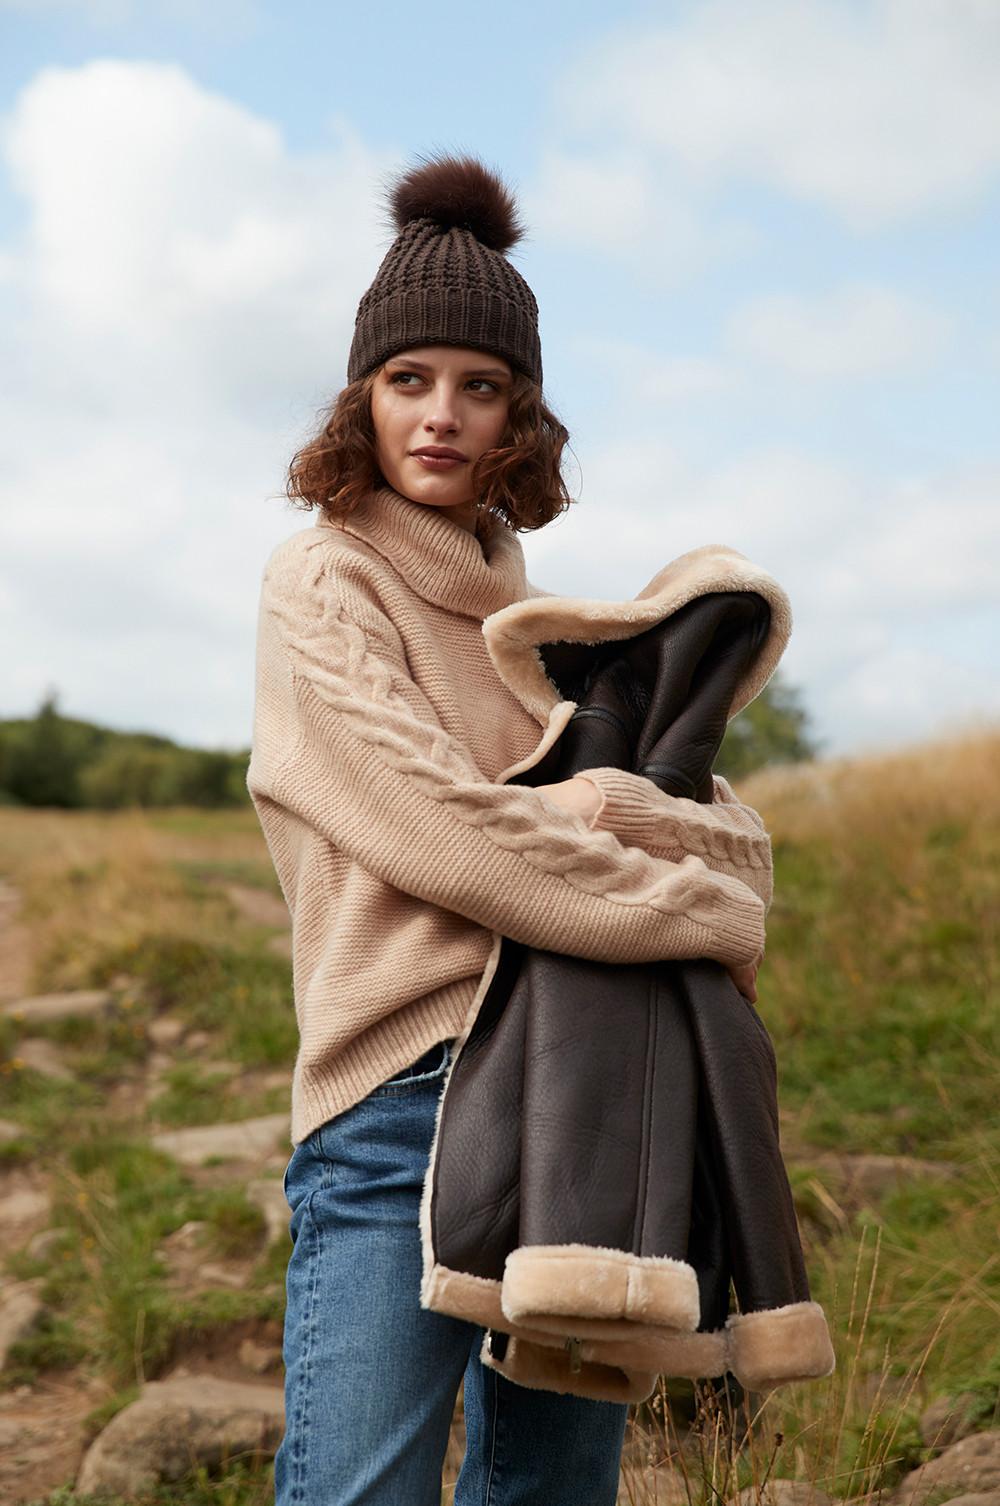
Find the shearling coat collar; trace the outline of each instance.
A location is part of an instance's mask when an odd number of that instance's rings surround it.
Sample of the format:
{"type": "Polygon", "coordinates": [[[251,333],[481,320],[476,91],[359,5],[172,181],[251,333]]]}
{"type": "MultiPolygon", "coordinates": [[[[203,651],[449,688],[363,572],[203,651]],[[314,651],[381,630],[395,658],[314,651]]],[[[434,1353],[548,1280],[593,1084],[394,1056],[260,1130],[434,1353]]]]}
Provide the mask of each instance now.
{"type": "Polygon", "coordinates": [[[528,587],[532,594],[496,610],[485,618],[482,629],[490,657],[501,679],[542,726],[541,740],[528,755],[500,773],[497,782],[505,782],[538,764],[560,737],[577,705],[564,697],[547,672],[539,647],[551,643],[592,644],[629,638],[662,621],[693,599],[713,592],[748,591],[759,593],[770,606],[770,623],[763,649],[737,685],[730,711],[730,720],[760,694],[775,670],[792,633],[791,601],[776,579],[738,550],[723,544],[705,544],[683,553],[660,568],[634,598],[608,600],[560,595],[528,587]]]}
{"type": "Polygon", "coordinates": [[[765,647],[740,683],[731,705],[730,720],[761,692],[777,666],[792,632],[790,599],[774,578],[733,547],[708,543],[681,554],[660,569],[633,599],[611,601],[539,593],[495,611],[483,622],[483,632],[494,664],[502,679],[544,726],[561,703],[560,693],[547,674],[537,646],[558,641],[593,644],[632,637],[668,617],[693,598],[713,592],[752,591],[764,596],[771,609],[771,623],[765,647]]]}

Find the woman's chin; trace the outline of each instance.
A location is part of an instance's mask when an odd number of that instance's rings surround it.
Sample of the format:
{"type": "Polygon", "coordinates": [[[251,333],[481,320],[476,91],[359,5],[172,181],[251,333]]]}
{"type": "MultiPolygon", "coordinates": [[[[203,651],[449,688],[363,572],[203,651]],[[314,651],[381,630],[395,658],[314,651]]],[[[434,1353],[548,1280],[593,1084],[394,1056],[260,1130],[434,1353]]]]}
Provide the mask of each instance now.
{"type": "Polygon", "coordinates": [[[472,500],[465,485],[456,483],[455,477],[429,474],[421,469],[418,475],[402,474],[391,484],[399,491],[410,499],[428,505],[444,508],[458,507],[462,508],[472,505],[472,500]]]}

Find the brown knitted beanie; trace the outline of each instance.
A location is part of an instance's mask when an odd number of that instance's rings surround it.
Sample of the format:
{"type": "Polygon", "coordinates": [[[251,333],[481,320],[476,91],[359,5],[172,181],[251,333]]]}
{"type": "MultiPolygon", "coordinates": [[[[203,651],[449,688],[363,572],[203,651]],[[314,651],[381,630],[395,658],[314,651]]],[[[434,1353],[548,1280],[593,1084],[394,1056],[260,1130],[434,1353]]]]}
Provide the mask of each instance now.
{"type": "Polygon", "coordinates": [[[359,379],[405,348],[437,343],[473,347],[501,356],[541,384],[542,368],[536,297],[504,253],[524,235],[513,196],[499,176],[473,157],[438,156],[403,174],[388,192],[397,235],[360,303],[348,363],[348,382],[359,379]]]}

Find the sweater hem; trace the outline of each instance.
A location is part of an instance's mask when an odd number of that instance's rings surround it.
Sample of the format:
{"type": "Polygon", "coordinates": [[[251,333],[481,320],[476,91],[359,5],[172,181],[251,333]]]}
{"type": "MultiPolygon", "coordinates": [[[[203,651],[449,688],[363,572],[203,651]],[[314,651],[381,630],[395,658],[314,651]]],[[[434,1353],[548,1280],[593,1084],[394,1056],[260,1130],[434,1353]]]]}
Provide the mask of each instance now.
{"type": "Polygon", "coordinates": [[[308,1074],[297,1070],[293,1085],[291,1143],[296,1146],[329,1119],[356,1106],[375,1089],[405,1069],[438,1042],[456,1038],[464,1026],[470,1003],[476,994],[478,977],[451,982],[388,1014],[348,1041],[339,1052],[309,1066],[308,1074]]]}

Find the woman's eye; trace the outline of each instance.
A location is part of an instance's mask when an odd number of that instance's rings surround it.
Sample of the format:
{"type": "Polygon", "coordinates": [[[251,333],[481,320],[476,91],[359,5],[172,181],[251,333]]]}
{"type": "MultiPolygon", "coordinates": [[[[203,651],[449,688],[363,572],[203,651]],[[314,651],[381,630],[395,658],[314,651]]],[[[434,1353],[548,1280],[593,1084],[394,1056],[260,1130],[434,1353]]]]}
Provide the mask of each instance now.
{"type": "Polygon", "coordinates": [[[390,384],[396,384],[403,385],[410,376],[416,380],[418,380],[418,374],[413,372],[396,372],[390,375],[390,384]]]}
{"type": "Polygon", "coordinates": [[[470,385],[480,385],[493,392],[499,392],[498,385],[487,379],[472,379],[470,385]]]}

